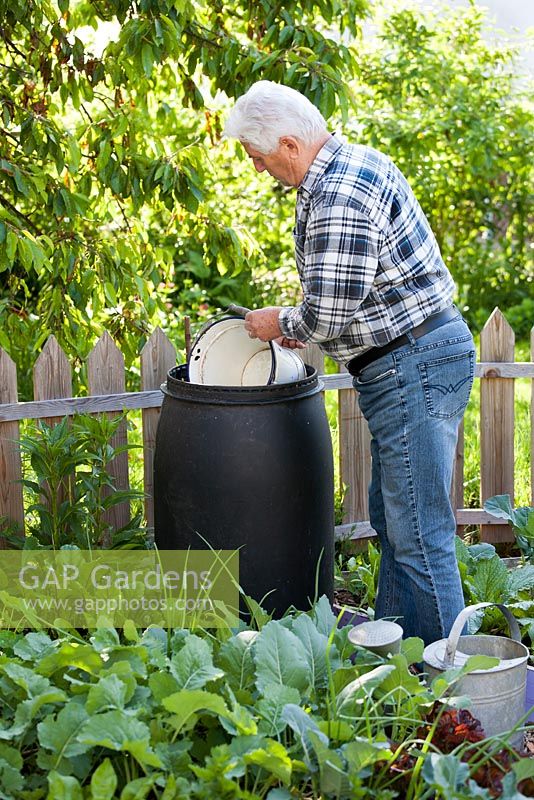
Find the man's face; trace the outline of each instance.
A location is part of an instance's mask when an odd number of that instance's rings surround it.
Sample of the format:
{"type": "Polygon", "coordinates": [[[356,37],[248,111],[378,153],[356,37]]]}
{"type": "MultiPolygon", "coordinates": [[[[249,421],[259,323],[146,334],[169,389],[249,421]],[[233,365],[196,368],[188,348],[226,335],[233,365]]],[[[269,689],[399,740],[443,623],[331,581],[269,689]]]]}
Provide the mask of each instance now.
{"type": "Polygon", "coordinates": [[[248,143],[242,142],[243,147],[250,158],[251,158],[255,168],[259,173],[266,171],[273,177],[286,186],[298,186],[300,181],[294,182],[297,180],[295,174],[295,163],[291,156],[291,151],[285,144],[281,142],[276,150],[269,154],[263,154],[251,147],[248,143]]]}

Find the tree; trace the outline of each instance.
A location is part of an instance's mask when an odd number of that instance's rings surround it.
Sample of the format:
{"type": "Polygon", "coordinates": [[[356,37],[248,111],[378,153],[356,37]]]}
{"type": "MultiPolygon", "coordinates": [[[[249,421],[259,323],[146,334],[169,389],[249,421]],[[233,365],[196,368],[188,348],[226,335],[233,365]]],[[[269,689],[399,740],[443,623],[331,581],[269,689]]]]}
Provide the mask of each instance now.
{"type": "Polygon", "coordinates": [[[528,224],[532,217],[532,153],[534,149],[533,110],[525,82],[520,80],[516,50],[502,42],[490,43],[493,37],[483,38],[487,27],[485,12],[473,4],[467,8],[433,14],[407,8],[382,17],[376,39],[361,50],[354,90],[359,102],[355,103],[351,135],[388,153],[408,177],[436,235],[444,257],[458,284],[461,305],[475,326],[483,324],[495,304],[507,309],[519,308],[514,329],[528,336],[534,313],[534,276],[528,224]]]}
{"type": "Polygon", "coordinates": [[[258,249],[245,226],[234,226],[234,212],[216,193],[218,178],[209,152],[221,136],[221,120],[212,96],[220,92],[233,99],[259,78],[282,80],[307,94],[328,117],[338,104],[347,113],[351,96],[345,80],[354,68],[354,54],[340,41],[343,34],[355,36],[368,0],[253,1],[246,4],[181,0],[152,0],[72,3],[62,0],[0,0],[2,81],[0,94],[2,116],[0,150],[0,264],[4,289],[0,303],[0,343],[28,370],[30,353],[53,331],[64,346],[81,358],[104,326],[121,341],[127,356],[136,354],[149,325],[166,313],[169,286],[186,264],[194,276],[196,270],[204,278],[252,268],[258,249]],[[84,44],[81,29],[117,19],[121,30],[99,58],[84,44]]]}

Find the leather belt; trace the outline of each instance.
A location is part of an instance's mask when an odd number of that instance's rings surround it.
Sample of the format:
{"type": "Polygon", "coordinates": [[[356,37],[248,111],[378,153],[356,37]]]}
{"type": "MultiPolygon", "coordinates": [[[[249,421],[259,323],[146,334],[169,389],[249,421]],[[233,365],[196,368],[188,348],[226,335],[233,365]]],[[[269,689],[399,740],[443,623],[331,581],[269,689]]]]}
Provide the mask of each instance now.
{"type": "Polygon", "coordinates": [[[421,323],[413,328],[408,332],[403,334],[381,347],[374,347],[357,356],[350,360],[346,366],[349,373],[354,376],[358,375],[364,367],[386,354],[394,350],[403,345],[411,343],[408,333],[416,339],[430,332],[457,317],[460,313],[453,305],[428,317],[421,323]]]}

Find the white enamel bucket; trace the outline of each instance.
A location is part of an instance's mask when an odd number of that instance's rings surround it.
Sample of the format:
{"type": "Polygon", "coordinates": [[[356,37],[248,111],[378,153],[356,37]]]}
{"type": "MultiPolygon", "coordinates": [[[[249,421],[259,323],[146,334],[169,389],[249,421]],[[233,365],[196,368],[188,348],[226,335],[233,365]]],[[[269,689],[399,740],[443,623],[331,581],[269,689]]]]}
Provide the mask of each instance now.
{"type": "Polygon", "coordinates": [[[229,316],[209,323],[201,330],[192,345],[188,363],[190,382],[198,384],[232,386],[257,386],[292,382],[306,377],[306,369],[303,361],[295,351],[281,346],[274,342],[262,342],[257,339],[251,339],[245,329],[244,319],[239,316],[229,316]]]}

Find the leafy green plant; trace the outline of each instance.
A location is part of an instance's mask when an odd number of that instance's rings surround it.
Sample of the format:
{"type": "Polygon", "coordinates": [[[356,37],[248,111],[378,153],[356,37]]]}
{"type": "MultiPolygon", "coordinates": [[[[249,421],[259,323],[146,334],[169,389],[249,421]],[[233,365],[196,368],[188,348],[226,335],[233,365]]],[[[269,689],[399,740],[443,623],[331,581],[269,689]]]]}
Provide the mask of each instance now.
{"type": "Polygon", "coordinates": [[[495,517],[507,520],[510,524],[515,537],[516,542],[523,556],[534,563],[534,507],[519,507],[514,509],[512,505],[510,496],[506,494],[504,495],[498,495],[488,499],[484,503],[484,509],[495,517]]]}
{"type": "Polygon", "coordinates": [[[335,587],[339,590],[343,590],[353,596],[354,600],[353,605],[367,609],[373,609],[376,599],[380,561],[380,550],[369,540],[366,552],[357,554],[346,559],[341,555],[337,558],[335,566],[335,587]]]}
{"type": "MultiPolygon", "coordinates": [[[[515,615],[520,625],[526,628],[531,639],[534,631],[534,565],[529,563],[509,568],[501,557],[497,554],[494,546],[488,543],[466,545],[458,536],[455,541],[457,558],[466,604],[474,604],[482,602],[504,603],[515,615]]],[[[507,632],[506,620],[498,609],[490,607],[473,615],[467,623],[471,634],[480,629],[487,633],[507,632]]]]}
{"type": "Polygon", "coordinates": [[[117,490],[111,477],[109,467],[114,458],[134,446],[129,444],[117,445],[112,441],[120,426],[125,425],[125,417],[80,415],[72,418],[65,417],[55,425],[49,425],[41,420],[21,436],[20,443],[25,461],[25,473],[32,476],[22,479],[28,501],[27,510],[27,534],[24,538],[7,528],[1,532],[12,546],[32,549],[41,547],[55,549],[68,545],[74,545],[84,549],[107,546],[144,547],[146,532],[141,528],[142,512],[137,512],[122,529],[113,532],[108,511],[122,503],[141,500],[143,493],[132,490],[117,490]]]}
{"type": "MultiPolygon", "coordinates": [[[[0,632],[0,795],[8,800],[56,800],[60,797],[93,800],[207,800],[211,798],[239,798],[243,800],[290,800],[299,796],[315,800],[346,800],[357,797],[393,798],[396,794],[403,755],[413,760],[402,778],[407,797],[422,797],[444,781],[438,769],[420,771],[426,759],[436,752],[451,752],[450,737],[438,741],[437,730],[446,706],[437,702],[460,673],[485,666],[480,658],[429,687],[408,671],[408,664],[422,657],[421,640],[403,641],[402,651],[387,662],[361,649],[354,654],[345,629],[338,629],[327,598],[321,598],[309,613],[296,613],[264,623],[260,630],[236,629],[164,631],[154,627],[141,632],[128,623],[121,634],[112,628],[97,629],[84,637],[63,631],[20,633],[0,632]]],[[[489,741],[476,755],[477,768],[495,755],[489,741]]],[[[465,737],[466,725],[455,730],[453,755],[465,737]]],[[[509,767],[521,761],[512,751],[509,767]]]]}

